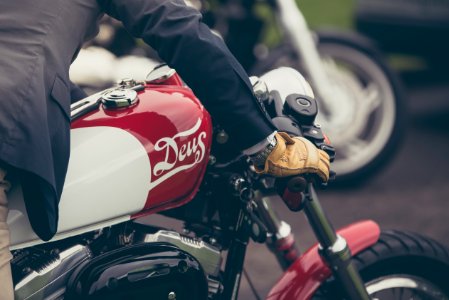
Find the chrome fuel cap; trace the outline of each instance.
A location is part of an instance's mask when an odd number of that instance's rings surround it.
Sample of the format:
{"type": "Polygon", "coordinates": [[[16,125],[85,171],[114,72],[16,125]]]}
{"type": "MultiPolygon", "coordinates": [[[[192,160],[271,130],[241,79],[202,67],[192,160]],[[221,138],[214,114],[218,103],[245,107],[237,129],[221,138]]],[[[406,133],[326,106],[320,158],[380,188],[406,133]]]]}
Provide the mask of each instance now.
{"type": "Polygon", "coordinates": [[[136,103],[138,99],[136,91],[129,89],[124,89],[118,88],[120,89],[116,89],[108,91],[102,95],[101,100],[104,106],[108,108],[119,108],[128,107],[136,103]]]}

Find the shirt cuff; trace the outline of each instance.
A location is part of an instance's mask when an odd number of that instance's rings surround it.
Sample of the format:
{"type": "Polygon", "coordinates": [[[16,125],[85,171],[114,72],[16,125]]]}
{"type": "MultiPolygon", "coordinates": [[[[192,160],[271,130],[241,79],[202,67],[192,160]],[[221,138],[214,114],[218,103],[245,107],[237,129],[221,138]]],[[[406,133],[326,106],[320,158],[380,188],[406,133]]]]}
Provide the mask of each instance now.
{"type": "Polygon", "coordinates": [[[274,131],[274,132],[260,142],[248,148],[243,150],[242,152],[246,155],[250,156],[259,152],[263,150],[272,142],[277,131],[274,131]]]}

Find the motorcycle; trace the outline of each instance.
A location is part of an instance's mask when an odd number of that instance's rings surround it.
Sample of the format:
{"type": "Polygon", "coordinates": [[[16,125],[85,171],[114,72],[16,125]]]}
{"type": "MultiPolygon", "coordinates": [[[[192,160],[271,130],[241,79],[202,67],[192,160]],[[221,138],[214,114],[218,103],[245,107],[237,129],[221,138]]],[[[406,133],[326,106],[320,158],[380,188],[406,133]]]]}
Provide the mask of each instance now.
{"type": "Polygon", "coordinates": [[[337,174],[336,183],[351,184],[374,174],[392,157],[399,146],[400,140],[404,133],[404,123],[405,115],[404,94],[398,79],[372,41],[359,34],[334,30],[323,30],[311,33],[296,0],[275,0],[257,1],[221,0],[217,1],[189,0],[203,10],[206,23],[221,34],[229,48],[250,74],[260,75],[274,68],[284,66],[297,68],[308,79],[317,95],[322,113],[318,117],[318,121],[326,130],[338,152],[334,165],[337,174]],[[281,33],[283,41],[271,50],[261,42],[264,21],[258,12],[265,6],[274,14],[274,23],[281,33]]]}
{"type": "MultiPolygon", "coordinates": [[[[392,231],[382,232],[374,221],[361,221],[335,231],[321,207],[315,189],[323,184],[308,174],[282,180],[257,174],[247,157],[240,154],[232,144],[232,138],[217,124],[213,124],[208,113],[173,69],[163,65],[155,68],[143,82],[125,79],[116,86],[78,101],[71,106],[71,157],[60,205],[60,219],[56,236],[49,242],[40,241],[31,229],[19,185],[15,185],[9,194],[10,210],[8,221],[11,234],[12,265],[16,299],[237,299],[246,249],[250,240],[266,244],[276,257],[285,272],[267,295],[267,299],[414,299],[448,299],[449,251],[437,242],[415,234],[392,231]],[[289,225],[280,219],[272,207],[272,201],[283,201],[291,211],[304,212],[319,242],[301,255],[289,225]],[[184,221],[183,233],[140,222],[142,217],[158,213],[184,221]]],[[[252,80],[255,94],[267,113],[280,130],[305,137],[333,157],[335,153],[315,119],[318,109],[312,90],[302,75],[291,68],[279,68],[252,80]]]]}

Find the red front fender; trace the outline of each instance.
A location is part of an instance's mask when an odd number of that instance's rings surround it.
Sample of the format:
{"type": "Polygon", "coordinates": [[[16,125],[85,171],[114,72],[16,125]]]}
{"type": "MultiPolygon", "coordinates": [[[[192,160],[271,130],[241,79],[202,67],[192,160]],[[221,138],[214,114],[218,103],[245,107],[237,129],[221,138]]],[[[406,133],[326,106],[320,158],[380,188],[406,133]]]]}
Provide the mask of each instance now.
{"type": "MultiPolygon", "coordinates": [[[[292,265],[284,274],[271,290],[267,297],[268,300],[305,300],[310,299],[322,283],[331,276],[331,271],[322,260],[318,252],[318,244],[308,250],[299,258],[292,265]]],[[[371,246],[378,241],[380,234],[380,227],[373,221],[368,220],[352,224],[337,231],[339,235],[345,238],[353,255],[354,255],[371,246]]]]}

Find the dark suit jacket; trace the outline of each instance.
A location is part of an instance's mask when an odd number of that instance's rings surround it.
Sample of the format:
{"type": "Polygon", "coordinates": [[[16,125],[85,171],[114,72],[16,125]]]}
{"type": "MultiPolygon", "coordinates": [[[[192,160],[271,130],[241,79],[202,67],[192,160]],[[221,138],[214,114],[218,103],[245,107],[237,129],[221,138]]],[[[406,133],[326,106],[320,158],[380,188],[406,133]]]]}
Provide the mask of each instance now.
{"type": "Polygon", "coordinates": [[[180,0],[16,0],[14,1],[0,1],[0,159],[20,171],[25,200],[33,229],[43,239],[49,239],[56,233],[58,217],[58,204],[64,182],[69,157],[70,97],[69,67],[82,43],[95,34],[99,17],[106,13],[122,21],[129,32],[150,44],[171,67],[175,68],[216,120],[232,135],[242,148],[248,147],[260,141],[272,132],[274,128],[254,100],[246,73],[229,52],[221,40],[212,34],[205,25],[200,22],[201,16],[196,10],[187,7],[180,0]]]}

